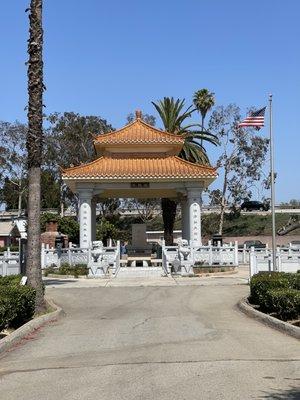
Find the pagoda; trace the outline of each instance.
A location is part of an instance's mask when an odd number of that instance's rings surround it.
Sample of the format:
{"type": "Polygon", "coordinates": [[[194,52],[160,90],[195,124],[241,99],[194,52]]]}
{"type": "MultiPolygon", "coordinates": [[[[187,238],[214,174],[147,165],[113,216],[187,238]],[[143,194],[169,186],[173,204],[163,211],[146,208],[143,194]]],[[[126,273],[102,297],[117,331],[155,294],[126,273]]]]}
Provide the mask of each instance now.
{"type": "Polygon", "coordinates": [[[184,135],[176,135],[158,129],[144,122],[140,111],[136,111],[136,120],[121,129],[95,137],[94,144],[97,157],[94,161],[77,166],[64,169],[62,175],[63,180],[73,192],[77,194],[79,199],[80,243],[80,248],[89,248],[96,235],[96,202],[106,198],[170,198],[180,200],[182,212],[182,236],[196,246],[201,244],[201,194],[215,179],[217,175],[215,168],[186,161],[178,156],[184,144],[184,135]]]}

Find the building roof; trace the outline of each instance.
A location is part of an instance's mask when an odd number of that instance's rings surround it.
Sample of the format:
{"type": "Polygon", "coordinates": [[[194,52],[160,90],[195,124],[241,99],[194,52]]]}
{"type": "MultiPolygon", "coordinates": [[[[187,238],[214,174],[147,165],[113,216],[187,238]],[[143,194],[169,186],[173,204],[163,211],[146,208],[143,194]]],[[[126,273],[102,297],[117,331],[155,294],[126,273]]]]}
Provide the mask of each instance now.
{"type": "Polygon", "coordinates": [[[96,147],[100,145],[125,144],[143,144],[141,145],[150,144],[171,144],[184,145],[184,136],[172,134],[165,131],[160,130],[144,122],[141,118],[137,118],[136,120],[122,128],[116,131],[100,135],[95,138],[94,143],[96,147]]]}
{"type": "Polygon", "coordinates": [[[163,156],[159,154],[140,154],[136,155],[130,154],[126,155],[123,153],[110,156],[103,156],[92,162],[63,170],[63,179],[71,180],[76,179],[127,180],[139,180],[146,179],[151,180],[162,179],[160,180],[192,179],[215,178],[217,175],[215,168],[205,165],[195,164],[184,160],[176,156],[163,156]]]}
{"type": "Polygon", "coordinates": [[[14,222],[10,221],[0,221],[0,236],[8,236],[12,235],[15,236],[20,236],[20,233],[18,228],[14,222]]]}

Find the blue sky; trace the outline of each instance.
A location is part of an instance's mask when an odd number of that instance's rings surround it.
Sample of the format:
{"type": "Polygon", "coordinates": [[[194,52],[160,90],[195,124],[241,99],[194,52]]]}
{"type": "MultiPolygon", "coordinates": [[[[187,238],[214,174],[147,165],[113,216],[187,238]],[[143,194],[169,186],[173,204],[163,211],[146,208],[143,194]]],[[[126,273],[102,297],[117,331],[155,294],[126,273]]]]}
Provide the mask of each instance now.
{"type": "MultiPolygon", "coordinates": [[[[237,0],[153,0],[149,1],[121,0],[102,1],[96,0],[44,0],[44,13],[45,46],[44,51],[46,90],[45,95],[46,113],[57,111],[74,111],[84,114],[103,116],[117,128],[125,123],[127,114],[139,108],[145,112],[155,114],[151,102],[166,96],[185,98],[189,104],[195,90],[205,87],[216,93],[217,104],[237,103],[245,113],[249,106],[264,106],[271,91],[274,96],[274,133],[276,137],[277,202],[300,197],[300,174],[299,161],[300,137],[297,119],[299,111],[300,55],[300,2],[296,0],[254,0],[250,2],[237,0]]],[[[0,73],[1,95],[0,120],[26,120],[25,106],[27,101],[26,84],[26,47],[28,20],[24,11],[30,0],[11,0],[2,3],[0,16],[1,52],[0,73]]],[[[218,151],[209,147],[212,163],[216,159],[218,151]]],[[[268,133],[266,128],[261,131],[264,136],[268,133]]]]}

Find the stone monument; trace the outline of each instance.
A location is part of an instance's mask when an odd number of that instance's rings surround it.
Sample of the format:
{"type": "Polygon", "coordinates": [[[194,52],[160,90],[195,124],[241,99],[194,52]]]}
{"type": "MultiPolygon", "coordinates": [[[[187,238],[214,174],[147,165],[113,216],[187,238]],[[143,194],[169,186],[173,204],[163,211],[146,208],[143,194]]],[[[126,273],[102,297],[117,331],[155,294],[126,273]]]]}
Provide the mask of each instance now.
{"type": "Polygon", "coordinates": [[[132,243],[127,249],[129,257],[131,255],[140,256],[147,255],[151,255],[151,253],[152,245],[147,242],[146,235],[146,224],[132,224],[132,243]]]}

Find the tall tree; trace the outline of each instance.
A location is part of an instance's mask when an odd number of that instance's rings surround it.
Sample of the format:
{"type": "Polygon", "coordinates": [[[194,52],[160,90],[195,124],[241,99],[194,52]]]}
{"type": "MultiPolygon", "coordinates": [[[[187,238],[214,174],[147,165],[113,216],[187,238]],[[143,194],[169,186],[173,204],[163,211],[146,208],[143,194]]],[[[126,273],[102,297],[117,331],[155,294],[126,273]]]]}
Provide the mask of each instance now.
{"type": "Polygon", "coordinates": [[[139,216],[143,223],[147,223],[151,221],[157,216],[159,208],[160,208],[160,203],[159,199],[155,198],[135,199],[137,198],[129,198],[125,200],[125,204],[128,209],[129,210],[133,210],[137,212],[139,216]]]}
{"type": "MultiPolygon", "coordinates": [[[[191,124],[185,125],[187,119],[191,117],[193,111],[191,106],[185,108],[185,101],[178,99],[176,100],[172,97],[164,97],[164,99],[156,103],[152,102],[152,103],[160,116],[164,126],[164,128],[167,132],[178,135],[184,135],[185,139],[183,148],[179,156],[189,161],[202,164],[209,164],[209,159],[203,146],[199,141],[199,139],[205,140],[214,144],[218,143],[217,137],[207,132],[196,130],[194,128],[199,128],[199,124],[191,124]]],[[[173,233],[177,204],[173,199],[163,198],[161,202],[164,226],[164,237],[167,244],[173,244],[173,233]]]]}
{"type": "MultiPolygon", "coordinates": [[[[156,117],[150,114],[142,114],[142,120],[148,124],[148,125],[155,126],[156,122],[156,117]]],[[[127,115],[127,121],[128,123],[132,123],[136,118],[134,114],[132,113],[131,113],[127,115]]]]}
{"type": "Polygon", "coordinates": [[[26,148],[27,126],[18,122],[11,123],[0,121],[0,141],[2,145],[3,159],[1,166],[0,186],[2,189],[2,197],[1,201],[5,201],[13,194],[12,198],[16,201],[13,208],[18,209],[18,215],[20,216],[25,203],[25,197],[27,190],[27,172],[26,163],[27,155],[26,148]],[[9,194],[4,191],[10,187],[9,194]]]}
{"type": "MultiPolygon", "coordinates": [[[[193,102],[197,110],[201,115],[202,119],[201,128],[202,128],[202,132],[204,132],[204,121],[208,111],[214,106],[215,102],[214,93],[209,91],[209,90],[204,88],[200,90],[199,90],[194,93],[193,102]]],[[[201,145],[202,143],[202,138],[201,140],[201,145]]]]}
{"type": "Polygon", "coordinates": [[[27,243],[26,272],[29,284],[36,289],[36,311],[44,307],[44,302],[40,251],[41,253],[40,236],[40,220],[41,198],[41,174],[42,152],[43,126],[43,92],[44,88],[43,79],[43,51],[42,0],[31,0],[29,10],[29,29],[28,52],[29,56],[28,65],[28,93],[29,97],[28,106],[28,130],[26,146],[27,150],[28,174],[28,210],[27,243]]]}
{"type": "Polygon", "coordinates": [[[93,143],[94,137],[100,134],[109,132],[113,130],[112,126],[104,119],[98,116],[86,116],[71,112],[60,113],[56,112],[51,114],[47,118],[47,122],[50,124],[46,132],[45,155],[45,168],[50,170],[55,177],[61,188],[61,215],[63,215],[63,208],[64,204],[71,204],[76,206],[77,202],[76,196],[63,184],[60,173],[60,167],[68,167],[72,165],[79,165],[93,160],[96,156],[93,143]]]}
{"type": "Polygon", "coordinates": [[[222,234],[223,229],[224,215],[226,207],[234,207],[245,199],[251,198],[254,183],[260,182],[263,177],[263,170],[267,154],[269,141],[260,135],[256,135],[253,129],[242,129],[237,126],[240,120],[240,110],[236,105],[231,104],[226,107],[221,106],[213,111],[209,124],[209,130],[213,132],[220,138],[221,146],[221,153],[217,162],[217,167],[220,171],[220,176],[222,180],[222,185],[221,190],[211,192],[211,198],[215,205],[217,202],[220,206],[219,233],[222,234]]]}

